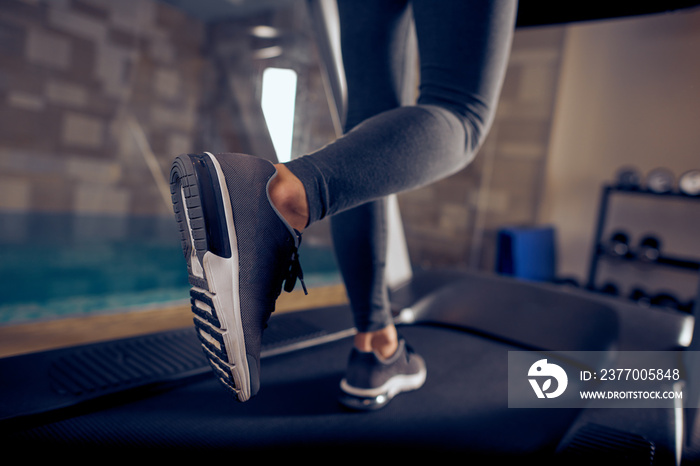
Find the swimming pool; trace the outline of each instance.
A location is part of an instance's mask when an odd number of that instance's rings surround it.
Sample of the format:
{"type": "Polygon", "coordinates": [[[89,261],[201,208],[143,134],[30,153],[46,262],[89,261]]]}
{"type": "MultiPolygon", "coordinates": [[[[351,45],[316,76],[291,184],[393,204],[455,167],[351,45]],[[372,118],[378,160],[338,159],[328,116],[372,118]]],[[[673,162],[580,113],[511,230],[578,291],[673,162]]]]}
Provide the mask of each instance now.
{"type": "MultiPolygon", "coordinates": [[[[129,310],[188,302],[189,288],[184,260],[174,220],[169,218],[108,217],[37,213],[27,214],[6,214],[0,214],[0,324],[19,323],[63,317],[129,310]]],[[[307,286],[318,286],[340,283],[340,278],[331,248],[303,243],[299,254],[302,258],[307,286]]]]}

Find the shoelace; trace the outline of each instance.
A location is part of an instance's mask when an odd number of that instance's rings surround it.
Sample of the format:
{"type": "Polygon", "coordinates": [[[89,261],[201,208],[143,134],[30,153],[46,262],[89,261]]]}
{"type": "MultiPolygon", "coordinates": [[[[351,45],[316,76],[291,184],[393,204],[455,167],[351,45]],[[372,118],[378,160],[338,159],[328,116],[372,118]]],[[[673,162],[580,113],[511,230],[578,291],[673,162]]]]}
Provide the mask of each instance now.
{"type": "Polygon", "coordinates": [[[299,259],[299,253],[295,250],[292,254],[290,266],[286,276],[284,280],[284,290],[287,292],[291,292],[294,288],[298,279],[302,286],[305,295],[309,295],[303,278],[303,273],[299,259]]]}
{"type": "MultiPolygon", "coordinates": [[[[300,264],[298,250],[298,246],[293,249],[289,267],[283,279],[284,284],[283,288],[285,292],[292,292],[296,284],[297,279],[299,280],[306,296],[309,294],[303,279],[303,272],[300,264]]],[[[263,320],[263,329],[268,329],[268,322],[272,312],[274,312],[274,307],[265,317],[263,320]]],[[[301,241],[301,235],[297,232],[296,232],[298,239],[297,246],[301,241]]],[[[281,290],[278,290],[275,299],[280,296],[281,290]]]]}
{"type": "MultiPolygon", "coordinates": [[[[404,340],[404,349],[405,347],[404,355],[406,362],[410,362],[411,355],[415,353],[414,349],[407,343],[405,339],[404,340]]],[[[403,339],[400,335],[399,340],[403,339]]]]}
{"type": "Polygon", "coordinates": [[[299,259],[298,246],[301,242],[301,234],[295,231],[298,239],[297,245],[294,249],[290,261],[290,265],[284,280],[284,290],[287,292],[292,292],[296,284],[297,279],[300,281],[305,295],[309,295],[303,278],[303,273],[299,259]]]}

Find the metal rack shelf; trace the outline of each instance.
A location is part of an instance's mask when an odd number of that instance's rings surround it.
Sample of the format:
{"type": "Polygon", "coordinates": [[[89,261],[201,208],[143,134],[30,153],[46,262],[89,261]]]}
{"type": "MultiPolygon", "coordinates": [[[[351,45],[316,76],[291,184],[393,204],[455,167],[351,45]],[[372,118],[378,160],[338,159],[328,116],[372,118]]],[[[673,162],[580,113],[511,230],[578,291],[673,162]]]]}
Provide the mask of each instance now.
{"type": "Polygon", "coordinates": [[[637,189],[627,189],[612,185],[604,185],[600,201],[598,219],[595,232],[594,245],[590,265],[586,288],[592,291],[597,291],[596,282],[600,261],[617,261],[649,267],[667,268],[695,273],[700,272],[700,259],[659,253],[658,257],[650,259],[632,250],[628,251],[621,255],[611,253],[607,247],[603,237],[608,221],[608,213],[611,197],[618,195],[626,195],[692,202],[700,202],[700,196],[691,196],[677,192],[668,192],[660,193],[641,188],[637,189]]]}

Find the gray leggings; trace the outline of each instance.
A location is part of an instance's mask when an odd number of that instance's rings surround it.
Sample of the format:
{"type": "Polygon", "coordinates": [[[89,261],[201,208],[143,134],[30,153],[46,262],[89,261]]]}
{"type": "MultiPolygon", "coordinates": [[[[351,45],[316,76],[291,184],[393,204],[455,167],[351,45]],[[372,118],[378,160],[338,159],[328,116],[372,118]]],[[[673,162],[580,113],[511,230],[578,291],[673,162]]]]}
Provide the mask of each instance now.
{"type": "Polygon", "coordinates": [[[426,185],[450,175],[463,168],[471,161],[487,133],[492,122],[509,54],[517,4],[517,0],[339,0],[341,43],[348,93],[345,135],[320,150],[287,163],[287,167],[303,182],[309,203],[311,223],[332,215],[331,226],[338,262],[347,290],[357,329],[361,332],[379,330],[392,322],[384,271],[386,258],[386,196],[426,185]],[[407,37],[414,23],[420,59],[420,84],[418,101],[413,105],[402,105],[407,37]]]}

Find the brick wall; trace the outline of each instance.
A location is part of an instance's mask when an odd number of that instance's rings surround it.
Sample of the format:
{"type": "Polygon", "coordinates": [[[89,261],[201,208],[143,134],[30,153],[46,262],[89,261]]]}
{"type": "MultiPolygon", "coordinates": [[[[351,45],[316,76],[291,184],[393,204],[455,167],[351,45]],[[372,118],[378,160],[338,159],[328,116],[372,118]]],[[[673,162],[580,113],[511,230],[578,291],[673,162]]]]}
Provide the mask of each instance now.
{"type": "MultiPolygon", "coordinates": [[[[164,184],[173,155],[192,150],[241,151],[269,158],[275,157],[258,103],[260,75],[265,66],[293,67],[299,75],[299,93],[293,155],[300,155],[328,143],[334,135],[310,28],[303,9],[293,8],[218,24],[206,30],[205,25],[168,5],[151,0],[6,0],[0,7],[0,211],[29,212],[59,212],[79,215],[136,216],[167,216],[172,214],[164,184]],[[250,37],[250,26],[267,23],[282,32],[277,38],[264,40],[250,37]],[[284,56],[262,59],[257,52],[271,46],[284,46],[284,56]],[[147,144],[138,144],[141,131],[147,144]]],[[[462,172],[424,189],[402,194],[400,200],[411,260],[425,266],[451,265],[492,268],[494,231],[504,224],[535,222],[547,152],[552,105],[555,96],[563,32],[560,27],[517,31],[511,59],[495,124],[476,160],[462,172]]],[[[321,223],[306,236],[305,242],[328,243],[327,226],[321,223]]]]}
{"type": "Polygon", "coordinates": [[[0,210],[120,215],[157,215],[170,213],[155,178],[165,179],[173,154],[189,150],[194,142],[204,63],[200,52],[203,42],[203,25],[172,8],[156,2],[135,0],[54,0],[50,1],[8,0],[0,5],[0,199],[0,210]],[[132,128],[145,133],[149,146],[139,147],[132,128]],[[148,157],[156,162],[149,170],[148,157]]]}

